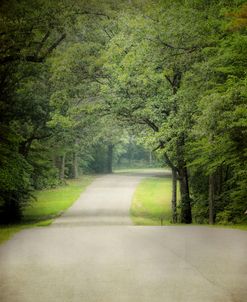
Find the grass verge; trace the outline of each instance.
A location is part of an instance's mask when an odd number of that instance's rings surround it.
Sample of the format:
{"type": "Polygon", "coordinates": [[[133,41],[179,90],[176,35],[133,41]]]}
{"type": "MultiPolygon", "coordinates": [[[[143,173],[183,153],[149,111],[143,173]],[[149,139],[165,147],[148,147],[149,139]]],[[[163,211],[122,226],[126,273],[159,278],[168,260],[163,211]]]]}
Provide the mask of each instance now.
{"type": "Polygon", "coordinates": [[[130,211],[131,217],[135,225],[171,225],[171,209],[170,205],[171,191],[171,178],[147,178],[142,181],[138,186],[133,197],[130,211]]]}
{"type": "Polygon", "coordinates": [[[163,173],[167,171],[171,171],[169,169],[165,168],[151,168],[148,167],[144,168],[122,168],[114,169],[113,173],[147,173],[151,172],[155,173],[156,172],[161,173],[159,172],[163,173]]]}
{"type": "MultiPolygon", "coordinates": [[[[131,217],[135,225],[171,225],[171,206],[170,202],[171,198],[171,178],[147,178],[142,181],[138,186],[133,197],[130,211],[131,217]]],[[[226,225],[218,224],[213,225],[203,224],[191,224],[197,226],[205,226],[214,228],[237,229],[247,231],[247,225],[243,224],[235,224],[237,225],[230,224],[226,225]]],[[[172,225],[177,226],[181,225],[185,226],[190,226],[188,225],[180,224],[172,225]]]]}
{"type": "Polygon", "coordinates": [[[213,225],[206,225],[214,228],[218,228],[233,229],[237,229],[245,231],[247,231],[247,225],[245,224],[231,224],[227,225],[223,224],[217,224],[213,225]]]}
{"type": "Polygon", "coordinates": [[[77,200],[80,195],[92,181],[94,177],[92,176],[84,176],[79,179],[73,180],[68,180],[66,185],[58,187],[54,189],[44,190],[35,192],[36,200],[31,203],[23,212],[23,218],[21,223],[14,225],[5,226],[1,226],[0,231],[0,243],[1,243],[8,239],[17,232],[23,229],[38,226],[46,226],[52,223],[53,219],[58,216],[64,211],[68,208],[77,200]]]}

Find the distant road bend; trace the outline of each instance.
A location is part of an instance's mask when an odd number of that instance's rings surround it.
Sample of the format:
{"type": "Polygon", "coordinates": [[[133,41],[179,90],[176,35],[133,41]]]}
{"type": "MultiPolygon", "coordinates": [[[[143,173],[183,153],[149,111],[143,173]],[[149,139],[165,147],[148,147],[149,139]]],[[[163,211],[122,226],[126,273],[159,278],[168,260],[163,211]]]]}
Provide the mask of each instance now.
{"type": "Polygon", "coordinates": [[[247,302],[247,232],[237,230],[190,226],[157,227],[141,226],[133,226],[129,216],[129,209],[133,193],[140,180],[147,176],[156,176],[156,172],[150,174],[115,174],[98,177],[88,188],[71,208],[54,222],[51,226],[27,229],[17,234],[9,241],[0,247],[0,302],[167,302],[247,302]]]}

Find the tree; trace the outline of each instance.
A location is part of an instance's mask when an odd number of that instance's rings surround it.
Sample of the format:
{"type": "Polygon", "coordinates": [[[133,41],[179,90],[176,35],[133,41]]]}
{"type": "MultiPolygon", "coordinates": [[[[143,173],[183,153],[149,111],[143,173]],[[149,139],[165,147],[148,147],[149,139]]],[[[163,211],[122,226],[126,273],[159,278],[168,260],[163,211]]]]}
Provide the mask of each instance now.
{"type": "Polygon", "coordinates": [[[36,186],[36,176],[40,174],[41,170],[37,171],[38,165],[40,168],[41,157],[37,156],[37,152],[41,153],[41,148],[40,140],[45,139],[52,134],[47,124],[50,118],[49,93],[50,89],[48,81],[48,67],[46,61],[65,38],[66,34],[64,21],[65,13],[64,3],[56,6],[45,1],[36,1],[35,7],[31,1],[1,1],[1,7],[0,24],[1,28],[0,39],[2,47],[0,52],[1,72],[0,84],[1,88],[0,103],[1,109],[1,130],[3,136],[0,160],[5,164],[1,168],[1,174],[6,176],[1,178],[1,186],[3,190],[1,208],[6,222],[20,219],[22,206],[29,199],[31,186],[36,186]],[[6,155],[13,159],[6,165],[6,155]],[[35,144],[35,151],[30,155],[33,144],[35,144]]]}
{"type": "MultiPolygon", "coordinates": [[[[197,36],[199,29],[201,33],[206,30],[201,21],[201,12],[186,6],[183,19],[180,10],[178,15],[176,5],[171,8],[165,4],[160,4],[159,8],[148,6],[149,19],[138,12],[125,13],[119,19],[119,31],[110,41],[105,60],[105,69],[108,75],[108,80],[105,85],[109,87],[110,93],[107,97],[109,106],[116,114],[124,119],[150,127],[156,134],[156,146],[164,149],[166,162],[173,169],[174,193],[176,189],[176,179],[180,181],[181,199],[181,222],[191,223],[190,196],[189,192],[188,175],[184,153],[184,149],[187,129],[177,128],[173,131],[176,120],[179,103],[179,91],[183,75],[197,59],[200,48],[203,40],[203,36],[197,36]],[[172,29],[178,23],[178,19],[184,23],[179,32],[176,28],[176,36],[172,29]],[[188,22],[192,18],[196,20],[193,30],[188,22]],[[185,32],[189,38],[184,40],[185,32]],[[122,24],[128,24],[125,28],[122,24]],[[163,8],[167,9],[164,14],[163,8]]],[[[176,219],[176,192],[173,196],[174,222],[176,219]]]]}
{"type": "Polygon", "coordinates": [[[221,28],[220,35],[224,37],[223,39],[218,38],[217,44],[211,46],[204,49],[204,61],[195,67],[194,74],[189,77],[190,85],[200,86],[200,93],[197,92],[198,105],[195,117],[195,125],[191,135],[190,156],[194,165],[206,175],[205,181],[208,185],[208,190],[207,195],[198,188],[194,188],[194,193],[197,194],[199,199],[208,197],[209,204],[204,205],[208,208],[209,222],[214,224],[215,221],[229,222],[244,219],[244,211],[245,207],[244,202],[246,194],[243,184],[246,178],[244,170],[246,169],[245,146],[246,127],[245,126],[246,117],[245,94],[243,91],[245,84],[245,61],[243,49],[245,48],[246,40],[246,32],[241,28],[241,33],[238,31],[230,31],[226,30],[228,21],[225,15],[224,17],[225,27],[221,28]]]}
{"type": "Polygon", "coordinates": [[[5,190],[1,202],[1,213],[11,208],[9,217],[20,217],[22,208],[30,198],[30,189],[57,185],[67,177],[77,177],[80,171],[89,169],[111,172],[113,159],[118,150],[126,148],[122,138],[130,128],[150,150],[157,150],[172,171],[173,185],[172,204],[174,224],[178,216],[181,222],[192,223],[192,212],[196,221],[203,222],[210,217],[210,223],[217,221],[242,221],[244,211],[246,168],[246,62],[245,58],[246,38],[246,6],[242,0],[230,1],[158,1],[154,4],[150,1],[108,1],[100,4],[96,1],[52,1],[40,0],[33,3],[29,0],[1,2],[0,27],[0,41],[3,46],[0,53],[1,71],[0,83],[1,135],[0,161],[5,165],[0,170],[2,176],[0,187],[5,190]],[[177,206],[177,180],[180,185],[181,203],[177,206]],[[17,175],[16,180],[11,185],[11,179],[17,175]]]}

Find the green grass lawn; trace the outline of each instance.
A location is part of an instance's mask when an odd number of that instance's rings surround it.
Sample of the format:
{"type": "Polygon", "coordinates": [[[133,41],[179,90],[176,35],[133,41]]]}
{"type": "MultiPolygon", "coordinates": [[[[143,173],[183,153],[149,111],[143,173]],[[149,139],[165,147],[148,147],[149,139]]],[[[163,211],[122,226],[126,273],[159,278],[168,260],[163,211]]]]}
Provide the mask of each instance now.
{"type": "Polygon", "coordinates": [[[14,234],[19,231],[25,228],[37,226],[44,226],[49,225],[52,221],[52,219],[58,216],[75,202],[81,194],[92,181],[94,177],[92,176],[84,176],[79,179],[75,180],[68,180],[66,185],[53,189],[46,190],[40,191],[36,191],[34,195],[35,195],[36,199],[24,210],[22,222],[17,225],[1,226],[0,231],[0,243],[10,238],[14,234]]]}
{"type": "Polygon", "coordinates": [[[171,224],[171,178],[147,178],[142,181],[138,186],[133,197],[132,203],[130,211],[133,222],[138,225],[167,225],[171,224]]]}

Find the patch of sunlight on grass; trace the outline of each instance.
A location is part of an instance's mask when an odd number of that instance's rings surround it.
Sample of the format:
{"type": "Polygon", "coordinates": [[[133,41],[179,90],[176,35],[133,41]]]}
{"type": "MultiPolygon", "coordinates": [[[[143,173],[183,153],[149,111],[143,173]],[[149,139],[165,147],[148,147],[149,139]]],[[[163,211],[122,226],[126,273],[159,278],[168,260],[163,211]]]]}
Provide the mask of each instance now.
{"type": "Polygon", "coordinates": [[[138,225],[167,225],[171,224],[171,207],[170,203],[171,197],[171,178],[147,178],[142,181],[138,186],[133,197],[130,211],[131,217],[134,223],[138,225]]]}
{"type": "Polygon", "coordinates": [[[34,227],[47,226],[51,224],[54,218],[59,216],[64,211],[68,208],[78,199],[80,195],[92,181],[94,178],[94,176],[84,176],[80,178],[75,180],[68,180],[65,185],[53,189],[38,191],[37,190],[34,194],[36,198],[25,210],[24,209],[22,222],[18,224],[6,226],[0,226],[0,243],[7,240],[17,232],[25,228],[34,227]]]}

